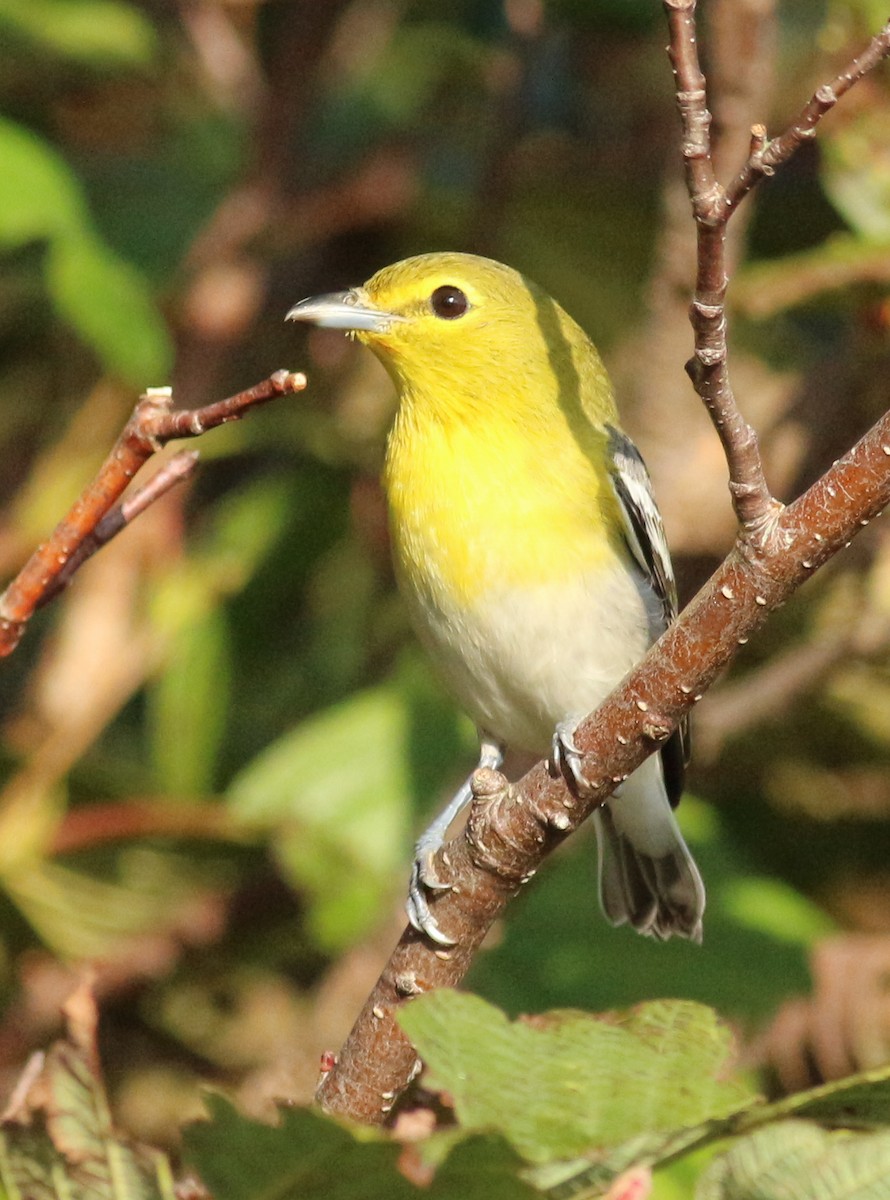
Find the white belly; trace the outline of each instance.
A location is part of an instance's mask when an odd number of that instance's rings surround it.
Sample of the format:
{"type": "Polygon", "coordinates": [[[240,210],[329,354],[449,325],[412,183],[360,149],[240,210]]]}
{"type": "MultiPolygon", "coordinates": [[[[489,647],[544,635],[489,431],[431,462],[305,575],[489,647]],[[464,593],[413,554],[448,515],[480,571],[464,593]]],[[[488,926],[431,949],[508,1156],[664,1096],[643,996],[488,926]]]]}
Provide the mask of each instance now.
{"type": "Polygon", "coordinates": [[[613,689],[642,656],[661,629],[661,608],[642,579],[617,560],[576,581],[499,593],[489,590],[468,612],[430,603],[428,596],[403,587],[419,635],[453,694],[481,730],[510,747],[543,756],[548,752],[556,723],[565,718],[587,714],[613,689]]]}

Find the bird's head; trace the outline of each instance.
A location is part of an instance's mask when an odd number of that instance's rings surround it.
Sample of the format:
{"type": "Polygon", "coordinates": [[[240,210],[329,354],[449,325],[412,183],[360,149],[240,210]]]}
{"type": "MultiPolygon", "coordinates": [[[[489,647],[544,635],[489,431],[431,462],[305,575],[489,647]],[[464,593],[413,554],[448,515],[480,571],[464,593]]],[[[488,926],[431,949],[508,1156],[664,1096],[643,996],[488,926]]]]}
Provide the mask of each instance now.
{"type": "Polygon", "coordinates": [[[545,398],[569,391],[586,407],[593,400],[611,404],[611,391],[596,351],[575,322],[543,291],[512,268],[486,258],[461,253],[433,253],[409,258],[378,272],[362,287],[302,300],[287,313],[288,319],[346,331],[373,350],[392,376],[403,397],[425,395],[450,398],[452,405],[475,404],[510,387],[517,416],[522,393],[539,403],[545,398]]]}

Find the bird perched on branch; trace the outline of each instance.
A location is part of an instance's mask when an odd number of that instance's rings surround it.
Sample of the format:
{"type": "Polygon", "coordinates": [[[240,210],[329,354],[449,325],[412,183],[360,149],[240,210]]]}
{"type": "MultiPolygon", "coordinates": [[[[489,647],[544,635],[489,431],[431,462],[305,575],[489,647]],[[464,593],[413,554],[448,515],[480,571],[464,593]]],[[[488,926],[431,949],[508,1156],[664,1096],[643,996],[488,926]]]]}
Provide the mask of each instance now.
{"type": "MultiPolygon", "coordinates": [[[[507,749],[549,758],[576,790],[584,785],[573,729],[626,675],[676,614],[676,591],[663,528],[640,453],[619,426],[611,385],[596,349],[578,325],[545,293],[507,265],[455,252],[412,257],[377,273],[361,288],[302,300],[287,318],[348,331],[377,355],[393,379],[400,400],[387,446],[384,476],[397,578],[419,636],[452,692],[480,730],[480,766],[499,767],[507,749]]],[[[598,833],[600,897],[607,919],[661,939],[675,934],[700,941],[704,896],[701,878],[674,818],[685,769],[684,730],[680,730],[635,771],[594,817],[598,833]]],[[[469,779],[417,843],[407,908],[412,925],[440,944],[451,944],[430,910],[430,894],[446,886],[433,861],[450,825],[471,798],[469,779]]]]}

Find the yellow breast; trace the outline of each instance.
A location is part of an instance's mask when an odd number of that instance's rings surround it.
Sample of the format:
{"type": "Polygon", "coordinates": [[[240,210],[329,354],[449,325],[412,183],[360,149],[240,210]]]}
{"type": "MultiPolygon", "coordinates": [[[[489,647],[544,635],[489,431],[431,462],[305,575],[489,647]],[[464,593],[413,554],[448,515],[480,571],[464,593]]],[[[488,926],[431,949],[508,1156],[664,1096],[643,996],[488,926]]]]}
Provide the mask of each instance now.
{"type": "Polygon", "coordinates": [[[395,563],[401,582],[434,604],[468,606],[492,588],[519,588],[577,578],[617,552],[608,530],[618,528],[617,504],[606,474],[605,431],[589,427],[580,437],[556,409],[538,429],[519,428],[496,409],[487,417],[474,412],[472,421],[445,418],[427,405],[410,403],[403,395],[399,414],[390,436],[384,479],[389,501],[395,563]]]}

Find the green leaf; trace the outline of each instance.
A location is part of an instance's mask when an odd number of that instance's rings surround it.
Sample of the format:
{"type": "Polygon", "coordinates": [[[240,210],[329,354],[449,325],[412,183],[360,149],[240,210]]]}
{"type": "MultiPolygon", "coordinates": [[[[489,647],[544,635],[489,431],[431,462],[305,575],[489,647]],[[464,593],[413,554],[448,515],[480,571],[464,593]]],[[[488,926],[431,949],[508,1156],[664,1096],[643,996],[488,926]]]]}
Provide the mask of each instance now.
{"type": "Polygon", "coordinates": [[[509,1011],[571,1005],[597,1010],[628,1007],[652,996],[672,996],[702,1002],[733,1018],[766,1019],[784,998],[805,992],[811,986],[806,956],[814,938],[833,928],[822,912],[788,885],[759,873],[712,810],[687,794],[677,812],[708,887],[703,946],[674,939],[660,946],[628,929],[609,929],[597,905],[594,877],[595,849],[583,831],[536,879],[519,901],[515,920],[508,920],[503,940],[474,963],[469,986],[509,1011]],[[774,916],[779,907],[791,923],[777,931],[774,916]],[[756,898],[761,883],[775,910],[756,898]],[[739,963],[757,963],[757,970],[740,970],[739,963]]]}
{"type": "Polygon", "coordinates": [[[288,875],[311,896],[310,922],[321,945],[335,947],[363,928],[362,915],[371,921],[383,895],[389,892],[401,861],[407,860],[410,804],[406,748],[407,718],[404,697],[390,684],[357,695],[306,722],[276,741],[234,780],[229,795],[233,817],[247,825],[277,831],[276,852],[288,875]]]}
{"type": "MultiPolygon", "coordinates": [[[[833,1082],[765,1104],[758,1100],[720,1120],[714,1120],[663,1135],[644,1134],[605,1151],[588,1151],[582,1158],[547,1164],[527,1173],[539,1188],[555,1189],[578,1200],[600,1194],[619,1173],[636,1164],[657,1165],[690,1152],[736,1136],[748,1137],[754,1129],[773,1128],[778,1121],[790,1127],[789,1117],[808,1118],[826,1126],[845,1129],[887,1128],[890,1118],[890,1065],[833,1082]]],[[[740,1192],[739,1197],[747,1200],[748,1192],[740,1192]]]]}
{"type": "Polygon", "coordinates": [[[45,266],[47,289],[57,310],[97,353],[106,367],[136,387],[165,381],[172,362],[172,342],[143,277],[99,239],[92,227],[79,181],[54,148],[31,132],[0,117],[0,242],[0,247],[14,248],[39,240],[48,244],[45,266]]]}
{"type": "Polygon", "coordinates": [[[829,126],[822,141],[822,183],[829,198],[853,231],[865,240],[887,246],[890,241],[890,126],[886,106],[871,105],[845,111],[843,121],[829,126]]]}
{"type": "Polygon", "coordinates": [[[157,38],[153,26],[139,10],[118,0],[0,0],[0,29],[33,43],[45,52],[79,63],[97,67],[144,67],[150,64],[157,52],[157,38]]]}
{"type": "Polygon", "coordinates": [[[619,1173],[634,1164],[656,1165],[689,1152],[738,1135],[747,1137],[755,1129],[770,1128],[780,1121],[786,1126],[792,1124],[787,1118],[810,1118],[824,1125],[847,1129],[885,1128],[890,1120],[890,1069],[889,1065],[786,1097],[773,1103],[755,1102],[721,1120],[713,1120],[660,1137],[644,1134],[605,1152],[589,1152],[581,1159],[548,1164],[530,1173],[536,1185],[544,1189],[561,1188],[576,1198],[599,1195],[619,1173]]]}
{"type": "Polygon", "coordinates": [[[827,1132],[806,1122],[786,1121],[759,1131],[738,1141],[726,1154],[715,1160],[703,1175],[696,1190],[696,1200],[814,1200],[888,1200],[890,1196],[890,1132],[853,1135],[827,1132]]]}
{"type": "Polygon", "coordinates": [[[64,160],[49,144],[27,129],[0,116],[0,159],[4,163],[0,175],[0,247],[14,248],[35,240],[55,238],[63,235],[80,237],[86,221],[86,205],[77,180],[64,160]]]}
{"type": "Polygon", "coordinates": [[[190,1125],[184,1132],[185,1153],[217,1200],[344,1200],[493,1200],[529,1200],[539,1194],[516,1178],[517,1160],[504,1146],[491,1139],[475,1139],[461,1144],[453,1151],[428,1188],[414,1185],[397,1168],[405,1149],[374,1130],[348,1128],[313,1110],[293,1108],[279,1110],[280,1123],[274,1127],[244,1119],[228,1102],[217,1096],[206,1098],[212,1121],[190,1125]]]}
{"type": "Polygon", "coordinates": [[[187,856],[143,844],[131,846],[117,858],[111,879],[73,869],[51,858],[39,858],[3,875],[4,890],[42,940],[64,958],[79,961],[113,959],[130,939],[149,932],[156,939],[201,892],[201,874],[187,856]]]}
{"type": "Polygon", "coordinates": [[[106,367],[136,387],[164,383],[173,361],[172,343],[144,279],[135,268],[121,259],[91,233],[83,232],[79,237],[58,238],[51,246],[46,265],[47,282],[50,294],[58,310],[96,351],[106,367]]]}
{"type": "Polygon", "coordinates": [[[201,796],[211,793],[217,754],[224,736],[228,709],[230,665],[228,627],[222,610],[216,607],[178,631],[170,648],[166,667],[149,690],[152,755],[160,788],[176,796],[201,796]]]}
{"type": "Polygon", "coordinates": [[[725,880],[721,898],[723,911],[741,928],[771,936],[778,943],[784,942],[792,946],[807,946],[830,932],[832,927],[826,916],[807,899],[783,881],[765,876],[749,877],[725,880]]]}
{"type": "Polygon", "coordinates": [[[414,24],[406,23],[402,25],[371,73],[363,82],[369,100],[377,105],[388,120],[401,125],[420,111],[451,71],[460,71],[471,86],[475,73],[481,71],[483,60],[479,43],[453,24],[435,21],[414,24]]]}
{"type": "Polygon", "coordinates": [[[427,1065],[430,1086],[449,1092],[462,1128],[499,1131],[523,1157],[535,1163],[577,1155],[592,1148],[615,1146],[632,1138],[694,1126],[736,1112],[751,1096],[740,1084],[725,1077],[732,1051],[731,1036],[712,1011],[689,1001],[657,1001],[626,1014],[597,1017],[569,1009],[511,1023],[503,1013],[474,996],[442,990],[411,1002],[399,1019],[427,1065]]]}

